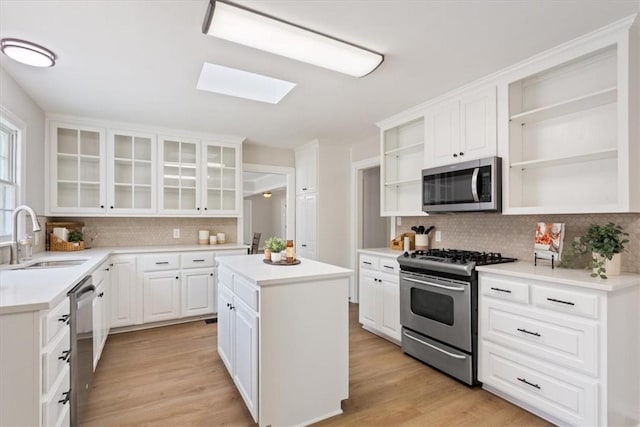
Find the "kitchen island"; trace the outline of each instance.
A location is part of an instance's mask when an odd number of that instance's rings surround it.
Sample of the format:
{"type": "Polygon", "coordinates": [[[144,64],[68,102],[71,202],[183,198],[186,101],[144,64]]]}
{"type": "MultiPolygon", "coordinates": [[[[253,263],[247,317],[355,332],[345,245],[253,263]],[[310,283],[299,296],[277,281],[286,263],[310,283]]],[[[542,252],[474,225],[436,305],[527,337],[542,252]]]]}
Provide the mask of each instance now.
{"type": "Polygon", "coordinates": [[[303,258],[298,265],[284,266],[264,264],[262,255],[218,258],[218,352],[254,419],[261,426],[282,426],[307,425],[342,413],[341,401],[348,398],[348,294],[352,271],[347,269],[303,258]]]}

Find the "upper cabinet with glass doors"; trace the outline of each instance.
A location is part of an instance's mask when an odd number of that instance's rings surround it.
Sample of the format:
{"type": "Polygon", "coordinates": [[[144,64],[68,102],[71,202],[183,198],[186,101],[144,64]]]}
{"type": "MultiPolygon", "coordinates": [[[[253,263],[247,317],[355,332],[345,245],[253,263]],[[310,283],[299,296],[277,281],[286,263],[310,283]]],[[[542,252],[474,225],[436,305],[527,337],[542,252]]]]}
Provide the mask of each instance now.
{"type": "Polygon", "coordinates": [[[239,213],[240,153],[240,146],[238,145],[171,137],[162,137],[161,142],[161,170],[160,213],[167,214],[221,216],[234,216],[239,213]]]}
{"type": "Polygon", "coordinates": [[[82,214],[104,213],[106,202],[105,192],[106,188],[104,179],[105,173],[105,129],[62,123],[52,123],[50,129],[50,148],[51,158],[50,167],[51,187],[48,193],[50,212],[57,214],[82,214]]]}
{"type": "Polygon", "coordinates": [[[155,213],[156,203],[155,177],[156,139],[154,135],[127,131],[113,130],[109,132],[108,156],[109,164],[107,181],[109,185],[108,192],[108,213],[123,213],[136,214],[155,213]]]}

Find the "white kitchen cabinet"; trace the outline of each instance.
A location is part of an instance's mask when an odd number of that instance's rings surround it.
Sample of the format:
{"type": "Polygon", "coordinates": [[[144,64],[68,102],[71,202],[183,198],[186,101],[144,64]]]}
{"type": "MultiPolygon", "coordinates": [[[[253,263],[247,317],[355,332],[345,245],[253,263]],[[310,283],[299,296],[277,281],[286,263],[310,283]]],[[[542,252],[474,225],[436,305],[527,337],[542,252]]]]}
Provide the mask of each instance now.
{"type": "Polygon", "coordinates": [[[143,278],[143,322],[148,323],[158,321],[174,319],[180,317],[180,272],[175,270],[144,273],[143,278]]]}
{"type": "Polygon", "coordinates": [[[382,336],[398,344],[401,338],[401,330],[399,312],[399,266],[395,257],[377,256],[369,254],[359,253],[359,283],[360,289],[359,320],[365,329],[382,336]]]}
{"type": "Polygon", "coordinates": [[[314,193],[297,195],[296,200],[296,256],[301,258],[316,259],[317,255],[317,224],[318,194],[314,193]]]}
{"type": "Polygon", "coordinates": [[[65,298],[51,309],[41,311],[13,313],[0,315],[0,379],[0,426],[69,426],[70,405],[67,397],[70,391],[70,329],[67,322],[70,316],[69,298],[65,298]]]}
{"type": "Polygon", "coordinates": [[[422,199],[422,178],[424,143],[424,114],[418,114],[377,125],[381,128],[381,216],[414,216],[423,215],[421,203],[422,199]]]}
{"type": "Polygon", "coordinates": [[[160,159],[161,169],[159,178],[162,189],[160,193],[160,212],[164,214],[213,216],[218,215],[238,215],[241,190],[240,169],[240,147],[236,144],[224,144],[194,139],[164,136],[160,138],[160,159]]]}
{"type": "Polygon", "coordinates": [[[154,214],[156,210],[156,196],[157,190],[155,185],[156,179],[156,139],[154,134],[121,130],[109,129],[108,133],[107,156],[109,162],[107,172],[108,197],[107,210],[109,214],[154,214]]]}
{"type": "Polygon", "coordinates": [[[93,303],[93,369],[96,369],[109,333],[110,325],[110,260],[103,263],[91,273],[93,284],[96,287],[95,296],[93,303]]]}
{"type": "Polygon", "coordinates": [[[319,148],[317,142],[312,142],[301,147],[295,150],[295,161],[296,169],[295,173],[296,185],[296,194],[314,193],[318,191],[318,176],[319,148]]]}
{"type": "Polygon", "coordinates": [[[584,271],[534,267],[524,262],[504,267],[479,267],[479,379],[486,389],[556,424],[563,425],[636,425],[640,419],[638,387],[627,380],[640,356],[635,340],[640,332],[636,307],[640,302],[640,278],[630,275],[605,281],[590,278],[584,271]]]}
{"type": "Polygon", "coordinates": [[[223,273],[219,278],[218,341],[218,352],[223,360],[254,420],[258,421],[258,314],[247,305],[238,293],[244,296],[259,292],[254,287],[246,283],[239,282],[237,277],[227,270],[227,274],[223,273]],[[238,288],[234,292],[234,286],[238,288]]]}
{"type": "Polygon", "coordinates": [[[111,296],[110,300],[111,310],[111,327],[121,327],[135,324],[141,321],[139,314],[140,310],[137,309],[138,303],[136,266],[137,264],[135,255],[117,255],[110,258],[110,290],[111,296]]]}
{"type": "Polygon", "coordinates": [[[460,162],[495,156],[497,152],[496,115],[496,85],[490,85],[485,87],[467,90],[454,98],[442,101],[428,108],[425,115],[425,129],[424,162],[425,168],[440,166],[460,162]]]}
{"type": "Polygon", "coordinates": [[[636,165],[640,162],[640,141],[634,129],[638,115],[638,96],[637,88],[640,72],[634,57],[638,51],[637,37],[629,35],[636,17],[630,17],[543,53],[524,63],[506,76],[503,85],[504,103],[507,107],[500,117],[501,133],[504,137],[501,144],[505,182],[503,214],[629,212],[640,212],[640,173],[636,165]]]}
{"type": "Polygon", "coordinates": [[[78,124],[52,121],[49,125],[49,154],[48,171],[50,187],[46,193],[49,210],[50,214],[97,214],[105,212],[106,198],[106,166],[105,129],[97,126],[87,126],[78,124]]]}
{"type": "Polygon", "coordinates": [[[195,269],[183,270],[181,276],[181,290],[182,294],[181,303],[181,316],[184,317],[215,313],[215,287],[214,272],[213,268],[204,268],[202,269],[195,269]]]}

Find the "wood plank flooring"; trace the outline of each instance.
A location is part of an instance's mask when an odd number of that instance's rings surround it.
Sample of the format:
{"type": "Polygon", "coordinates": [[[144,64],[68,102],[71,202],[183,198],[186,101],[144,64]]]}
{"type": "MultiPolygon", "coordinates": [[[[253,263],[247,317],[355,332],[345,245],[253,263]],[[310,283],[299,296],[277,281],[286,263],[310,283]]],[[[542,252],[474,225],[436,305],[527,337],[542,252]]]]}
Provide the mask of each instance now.
{"type": "MultiPolygon", "coordinates": [[[[217,355],[216,344],[217,325],[200,321],[184,324],[109,336],[95,377],[84,426],[254,426],[253,421],[224,366],[217,355]]],[[[357,305],[350,304],[350,398],[342,403],[344,413],[316,425],[325,426],[549,426],[545,421],[479,388],[470,388],[403,354],[398,347],[362,329],[357,320],[357,305]]]]}

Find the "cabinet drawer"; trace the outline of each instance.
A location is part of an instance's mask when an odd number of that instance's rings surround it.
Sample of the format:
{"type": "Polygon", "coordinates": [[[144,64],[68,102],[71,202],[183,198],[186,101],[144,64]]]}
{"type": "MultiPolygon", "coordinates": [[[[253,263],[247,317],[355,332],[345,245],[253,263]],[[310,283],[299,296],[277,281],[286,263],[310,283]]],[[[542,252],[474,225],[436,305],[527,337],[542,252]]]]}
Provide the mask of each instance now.
{"type": "Polygon", "coordinates": [[[69,427],[70,425],[70,405],[65,405],[56,425],[56,427],[69,427]]]}
{"type": "Polygon", "coordinates": [[[143,261],[142,263],[143,271],[151,271],[174,270],[180,268],[180,258],[179,254],[155,254],[153,255],[147,255],[143,256],[143,261]]]}
{"type": "Polygon", "coordinates": [[[233,278],[234,276],[230,269],[220,266],[222,267],[218,267],[217,274],[217,280],[219,285],[221,284],[231,290],[233,289],[233,278]]]}
{"type": "Polygon", "coordinates": [[[67,326],[63,332],[43,351],[42,358],[43,367],[42,365],[43,392],[46,393],[52,386],[59,375],[68,364],[70,356],[70,328],[67,326]]]}
{"type": "Polygon", "coordinates": [[[529,288],[528,284],[509,280],[499,279],[492,277],[488,277],[480,275],[481,293],[485,295],[506,300],[525,304],[529,304],[529,288]]]}
{"type": "Polygon", "coordinates": [[[594,318],[598,318],[598,295],[575,292],[567,290],[549,288],[541,286],[537,286],[533,288],[532,298],[535,305],[542,308],[594,318]]]}
{"type": "Polygon", "coordinates": [[[380,272],[391,274],[395,275],[399,273],[399,264],[395,258],[388,258],[380,257],[379,260],[379,268],[380,272]]]}
{"type": "Polygon", "coordinates": [[[43,325],[42,342],[42,346],[46,346],[59,332],[65,328],[68,328],[68,324],[70,315],[70,303],[68,298],[65,298],[62,302],[45,314],[42,319],[43,325]]]}
{"type": "Polygon", "coordinates": [[[107,268],[108,263],[103,263],[93,271],[91,273],[92,278],[92,282],[95,286],[96,285],[100,284],[104,279],[105,275],[105,270],[103,269],[107,268]]]}
{"type": "Polygon", "coordinates": [[[595,376],[598,374],[598,326],[595,322],[581,319],[567,319],[563,316],[557,316],[552,314],[542,315],[538,312],[510,304],[484,299],[481,305],[481,320],[480,324],[482,338],[490,340],[531,356],[541,359],[595,376]]]}
{"type": "Polygon", "coordinates": [[[482,356],[482,372],[481,381],[515,398],[556,418],[572,425],[598,425],[598,382],[563,372],[535,359],[530,359],[496,345],[486,344],[482,356]]]}
{"type": "Polygon", "coordinates": [[[236,295],[243,301],[253,310],[257,312],[258,310],[258,289],[252,284],[243,278],[236,275],[234,275],[234,281],[233,290],[236,295]]]}
{"type": "Polygon", "coordinates": [[[57,420],[59,419],[65,407],[69,407],[70,403],[68,393],[70,393],[70,371],[68,366],[66,366],[63,373],[58,378],[52,389],[43,399],[43,425],[48,426],[55,425],[57,420]]]}
{"type": "Polygon", "coordinates": [[[214,267],[214,252],[192,252],[190,253],[185,253],[181,254],[181,264],[182,268],[193,268],[214,267]]]}
{"type": "Polygon", "coordinates": [[[379,258],[373,256],[362,254],[361,253],[359,260],[359,264],[360,268],[372,270],[378,270],[379,268],[379,258]]]}

